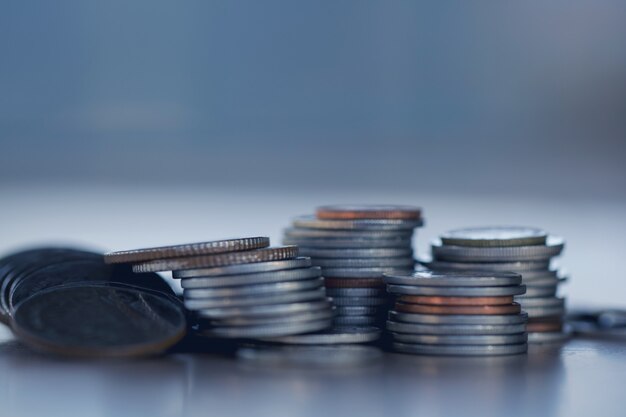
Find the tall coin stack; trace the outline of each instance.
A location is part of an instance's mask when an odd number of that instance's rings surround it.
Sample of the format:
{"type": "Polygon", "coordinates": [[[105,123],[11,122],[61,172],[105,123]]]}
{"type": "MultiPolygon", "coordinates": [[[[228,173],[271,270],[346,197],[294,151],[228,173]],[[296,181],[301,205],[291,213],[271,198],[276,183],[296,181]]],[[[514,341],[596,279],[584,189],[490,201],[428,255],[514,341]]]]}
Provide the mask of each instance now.
{"type": "Polygon", "coordinates": [[[200,335],[217,338],[249,339],[286,336],[319,331],[330,327],[334,314],[330,303],[325,294],[320,268],[311,266],[310,258],[298,257],[298,248],[294,246],[269,247],[269,239],[265,237],[253,237],[108,253],[104,258],[110,263],[131,263],[133,271],[137,273],[173,271],[173,277],[181,279],[185,307],[197,315],[200,335]]]}
{"type": "Polygon", "coordinates": [[[407,273],[413,271],[415,262],[413,256],[412,244],[413,230],[423,225],[420,208],[409,206],[362,206],[340,205],[318,207],[315,216],[298,217],[284,233],[284,243],[298,245],[302,254],[311,257],[313,265],[321,267],[325,282],[327,295],[333,299],[337,315],[334,321],[334,327],[357,326],[376,326],[382,328],[389,305],[388,297],[384,289],[383,272],[407,273]]]}
{"type": "Polygon", "coordinates": [[[393,310],[389,312],[387,327],[393,341],[393,350],[405,353],[428,355],[484,356],[518,354],[526,352],[527,348],[526,320],[528,315],[521,313],[520,304],[513,302],[514,296],[525,293],[521,275],[512,273],[464,272],[442,272],[420,271],[409,275],[385,274],[388,291],[397,296],[393,310]]]}
{"type": "Polygon", "coordinates": [[[562,238],[551,236],[541,229],[522,227],[482,227],[453,230],[445,233],[431,244],[433,261],[428,261],[423,264],[433,270],[475,271],[505,271],[516,272],[522,275],[522,279],[527,288],[526,294],[517,296],[516,300],[528,314],[529,318],[528,324],[529,342],[542,343],[560,341],[568,336],[563,331],[563,319],[565,312],[565,300],[557,296],[558,285],[565,280],[559,277],[558,271],[551,268],[551,260],[562,253],[564,242],[562,238]]]}

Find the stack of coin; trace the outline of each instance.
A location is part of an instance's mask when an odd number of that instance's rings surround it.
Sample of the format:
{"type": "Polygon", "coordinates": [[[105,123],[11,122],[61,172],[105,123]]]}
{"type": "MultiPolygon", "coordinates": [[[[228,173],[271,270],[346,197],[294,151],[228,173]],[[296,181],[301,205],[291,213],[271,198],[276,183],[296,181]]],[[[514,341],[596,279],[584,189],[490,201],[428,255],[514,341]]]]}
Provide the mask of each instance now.
{"type": "Polygon", "coordinates": [[[181,280],[185,308],[194,312],[198,322],[198,334],[214,338],[237,339],[250,339],[294,335],[322,330],[331,326],[334,313],[331,305],[325,294],[320,267],[312,267],[310,258],[298,257],[297,246],[269,247],[269,239],[265,237],[253,237],[111,253],[106,255],[107,262],[131,263],[134,272],[139,273],[163,271],[173,271],[173,277],[181,280]]]}
{"type": "Polygon", "coordinates": [[[528,326],[529,342],[541,343],[564,340],[567,336],[563,329],[563,318],[565,311],[565,299],[557,297],[557,287],[565,278],[560,278],[557,270],[551,269],[551,261],[553,257],[560,255],[564,247],[563,239],[549,235],[541,229],[522,227],[482,227],[453,230],[443,234],[440,238],[432,242],[432,261],[427,261],[423,264],[434,270],[478,271],[505,271],[516,272],[522,275],[527,291],[523,296],[517,296],[516,300],[528,314],[529,318],[528,326]]]}
{"type": "Polygon", "coordinates": [[[521,312],[520,304],[513,302],[515,296],[525,293],[525,287],[520,284],[522,279],[520,275],[512,273],[455,272],[441,273],[422,271],[407,275],[395,274],[384,274],[388,292],[397,296],[393,310],[388,313],[387,329],[391,334],[394,350],[405,353],[431,355],[482,356],[515,354],[527,352],[526,320],[528,315],[521,312]]]}
{"type": "Polygon", "coordinates": [[[284,243],[299,245],[301,254],[312,257],[313,265],[321,267],[325,282],[327,295],[333,299],[337,314],[333,324],[337,327],[352,326],[374,326],[383,327],[389,305],[383,279],[383,272],[409,272],[413,270],[415,262],[413,257],[412,244],[413,230],[423,225],[421,209],[417,207],[377,205],[363,206],[340,205],[318,207],[315,216],[304,216],[296,218],[290,227],[284,231],[284,243]]]}

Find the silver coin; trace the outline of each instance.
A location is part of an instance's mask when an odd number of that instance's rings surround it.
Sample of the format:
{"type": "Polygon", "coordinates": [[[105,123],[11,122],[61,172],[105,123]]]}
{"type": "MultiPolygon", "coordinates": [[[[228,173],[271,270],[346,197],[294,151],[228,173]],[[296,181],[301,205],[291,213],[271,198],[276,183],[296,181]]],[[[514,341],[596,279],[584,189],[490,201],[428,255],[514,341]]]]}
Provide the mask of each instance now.
{"type": "MultiPolygon", "coordinates": [[[[387,330],[396,333],[401,333],[427,335],[503,335],[524,333],[526,330],[526,323],[501,325],[469,324],[422,324],[397,322],[389,320],[386,324],[387,330]]],[[[409,343],[427,343],[414,341],[409,343]]],[[[465,344],[459,342],[455,344],[465,344]]]]}
{"type": "Polygon", "coordinates": [[[427,286],[432,287],[436,286],[455,287],[462,287],[466,286],[473,287],[494,287],[520,285],[522,281],[522,276],[514,273],[500,272],[443,272],[421,271],[406,275],[402,275],[386,273],[384,277],[385,282],[389,284],[416,286],[427,286]]]}
{"type": "Polygon", "coordinates": [[[423,223],[422,220],[407,220],[385,219],[370,219],[348,220],[324,220],[318,219],[314,216],[302,216],[293,220],[293,226],[301,228],[319,229],[348,230],[410,230],[416,228],[421,227],[423,223]]]}
{"type": "Polygon", "coordinates": [[[254,326],[259,325],[274,325],[286,323],[290,323],[328,319],[332,319],[335,315],[335,311],[327,307],[325,307],[320,309],[291,314],[271,316],[261,317],[234,317],[211,321],[211,324],[216,327],[254,326]]]}
{"type": "Polygon", "coordinates": [[[563,332],[529,332],[528,335],[528,342],[533,344],[550,343],[556,343],[565,341],[570,338],[570,334],[563,332]]]}
{"type": "Polygon", "coordinates": [[[564,247],[564,243],[563,239],[550,236],[545,245],[521,246],[499,247],[475,247],[453,246],[443,245],[439,239],[434,240],[431,245],[432,253],[437,260],[468,262],[508,262],[538,260],[547,260],[560,254],[564,247]]]}
{"type": "Polygon", "coordinates": [[[202,318],[207,318],[213,320],[217,320],[230,318],[243,317],[251,318],[272,317],[278,315],[288,315],[333,308],[330,300],[326,299],[325,300],[304,302],[278,304],[256,305],[239,307],[223,308],[202,309],[197,311],[198,316],[202,318]]]}
{"type": "Polygon", "coordinates": [[[234,287],[214,288],[183,289],[183,296],[188,299],[203,298],[233,297],[262,296],[268,294],[273,294],[290,292],[307,290],[321,288],[325,282],[322,278],[316,278],[312,279],[296,281],[265,284],[246,285],[234,287]]]}
{"type": "Polygon", "coordinates": [[[299,238],[341,239],[377,240],[394,239],[406,239],[410,240],[414,233],[414,230],[344,230],[322,229],[298,228],[289,228],[284,231],[285,238],[299,238]]]}
{"type": "Polygon", "coordinates": [[[231,338],[259,338],[276,337],[292,335],[323,330],[332,326],[332,320],[321,320],[300,322],[286,323],[271,325],[243,326],[227,327],[217,327],[203,330],[198,333],[201,335],[210,337],[231,338]]]}
{"type": "Polygon", "coordinates": [[[370,248],[352,249],[320,248],[302,247],[299,248],[301,255],[309,256],[314,259],[323,258],[339,258],[343,259],[350,258],[402,258],[406,259],[408,258],[414,263],[412,256],[413,251],[411,247],[399,248],[370,248]]]}
{"type": "Polygon", "coordinates": [[[338,316],[366,316],[378,314],[380,308],[373,306],[336,306],[335,310],[338,316]]]}
{"type": "Polygon", "coordinates": [[[389,312],[389,319],[393,321],[421,324],[444,325],[512,325],[526,324],[528,317],[526,313],[507,315],[441,315],[427,314],[407,313],[397,312],[393,310],[389,312]]]}
{"type": "Polygon", "coordinates": [[[187,270],[174,270],[172,273],[173,278],[213,277],[215,276],[238,275],[259,273],[310,267],[312,266],[310,257],[298,257],[296,258],[287,260],[263,262],[243,264],[232,265],[220,267],[202,268],[187,270]]]}
{"type": "Polygon", "coordinates": [[[277,338],[265,339],[275,343],[302,345],[318,345],[341,344],[367,343],[379,340],[381,333],[380,329],[373,327],[340,327],[327,330],[321,333],[307,334],[277,338]]]}
{"type": "Polygon", "coordinates": [[[559,271],[555,269],[546,269],[548,270],[530,271],[525,271],[523,274],[523,278],[528,281],[538,279],[554,278],[558,278],[559,271]]]}
{"type": "Polygon", "coordinates": [[[298,245],[299,247],[320,248],[340,248],[345,249],[349,248],[353,249],[360,248],[409,248],[412,242],[410,238],[396,239],[338,239],[334,238],[330,239],[326,238],[293,238],[285,237],[283,240],[283,244],[288,245],[298,245]]]}
{"type": "Polygon", "coordinates": [[[457,335],[443,334],[439,335],[425,334],[414,334],[392,333],[393,340],[397,342],[416,344],[437,345],[504,345],[526,343],[528,338],[526,333],[506,334],[477,334],[457,335]]]}
{"type": "Polygon", "coordinates": [[[528,271],[544,271],[549,270],[550,264],[550,260],[530,261],[508,262],[461,262],[433,261],[426,258],[420,258],[417,262],[432,270],[450,270],[473,271],[500,271],[521,273],[523,275],[528,271]]]}
{"type": "Polygon", "coordinates": [[[191,278],[182,278],[180,282],[183,289],[202,288],[217,288],[239,286],[259,284],[265,284],[306,280],[314,279],[321,276],[321,267],[309,267],[307,268],[302,268],[269,272],[253,273],[249,274],[191,278]]]}
{"type": "Polygon", "coordinates": [[[326,288],[326,292],[327,296],[332,297],[364,297],[383,296],[387,295],[385,289],[373,288],[326,288]]]}
{"type": "Polygon", "coordinates": [[[524,309],[533,307],[552,308],[565,307],[565,301],[563,298],[551,297],[539,297],[537,298],[523,298],[517,301],[521,304],[524,309]]]}
{"type": "Polygon", "coordinates": [[[488,226],[486,227],[478,227],[458,229],[449,231],[441,235],[441,239],[445,245],[489,247],[503,247],[533,245],[541,245],[545,244],[547,237],[547,233],[540,229],[536,228],[512,226],[488,226]]]}
{"type": "MultiPolygon", "coordinates": [[[[321,267],[325,270],[327,268],[381,268],[382,272],[392,269],[412,269],[415,263],[413,259],[409,257],[404,257],[400,258],[321,258],[313,258],[313,264],[321,267]]],[[[325,272],[322,273],[326,275],[325,272]]]]}
{"type": "MultiPolygon", "coordinates": [[[[529,318],[550,317],[559,317],[565,314],[565,307],[526,307],[522,306],[523,311],[528,314],[529,318]]],[[[522,299],[518,301],[523,304],[524,300],[522,299]]]]}
{"type": "Polygon", "coordinates": [[[517,297],[521,299],[539,297],[554,297],[557,292],[557,286],[536,286],[526,285],[526,293],[517,297]]]}
{"type": "Polygon", "coordinates": [[[413,267],[397,268],[390,267],[366,268],[338,268],[322,267],[322,273],[324,277],[333,278],[343,278],[347,279],[352,278],[382,278],[384,273],[399,274],[409,274],[413,271],[413,267]]]}
{"type": "Polygon", "coordinates": [[[332,299],[335,306],[375,306],[387,304],[390,301],[385,297],[337,297],[332,299]]]}
{"type": "Polygon", "coordinates": [[[554,286],[558,284],[563,281],[564,281],[562,278],[554,277],[535,278],[527,279],[524,275],[523,277],[523,282],[529,286],[531,285],[534,286],[554,286]]]}
{"type": "Polygon", "coordinates": [[[524,294],[526,290],[524,285],[498,287],[435,287],[417,286],[395,285],[387,285],[388,292],[396,294],[411,295],[439,296],[448,297],[482,297],[505,296],[511,296],[524,294]]]}
{"type": "Polygon", "coordinates": [[[338,316],[333,319],[333,326],[373,326],[382,322],[379,318],[371,316],[338,316]]]}
{"type": "Polygon", "coordinates": [[[184,304],[187,309],[194,310],[233,307],[239,307],[256,305],[289,303],[320,299],[325,299],[325,289],[317,289],[315,290],[309,290],[294,292],[268,294],[261,296],[246,296],[226,298],[227,297],[213,298],[185,299],[184,304]]]}
{"type": "Polygon", "coordinates": [[[278,366],[286,366],[290,367],[295,365],[317,367],[322,366],[339,367],[370,364],[382,358],[384,353],[379,349],[371,346],[349,345],[335,345],[325,346],[291,346],[252,348],[242,348],[237,351],[237,358],[243,360],[265,365],[278,366]]]}
{"type": "Polygon", "coordinates": [[[502,355],[521,354],[527,351],[527,343],[508,345],[434,345],[398,343],[397,342],[392,344],[395,351],[405,353],[423,355],[452,356],[489,356],[502,355]]]}

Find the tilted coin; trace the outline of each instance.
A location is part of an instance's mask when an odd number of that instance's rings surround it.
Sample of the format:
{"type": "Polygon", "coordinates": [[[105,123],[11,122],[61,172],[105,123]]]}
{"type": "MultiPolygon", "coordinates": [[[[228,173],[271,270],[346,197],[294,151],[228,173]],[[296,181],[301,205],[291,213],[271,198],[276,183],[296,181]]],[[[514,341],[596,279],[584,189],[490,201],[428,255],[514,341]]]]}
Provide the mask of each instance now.
{"type": "Polygon", "coordinates": [[[353,249],[358,248],[406,248],[411,246],[411,238],[387,239],[372,239],[346,238],[342,239],[334,238],[299,238],[285,237],[283,240],[283,244],[288,245],[297,245],[301,247],[318,248],[349,248],[353,249]]]}
{"type": "MultiPolygon", "coordinates": [[[[380,268],[381,273],[394,269],[412,269],[415,262],[411,257],[402,257],[398,258],[314,258],[313,263],[317,266],[321,266],[324,270],[327,268],[348,268],[352,269],[357,268],[380,268]]],[[[323,272],[324,276],[338,276],[336,275],[331,275],[323,272]]]]}
{"type": "Polygon", "coordinates": [[[511,296],[524,294],[526,289],[524,285],[519,285],[495,287],[437,287],[398,285],[389,284],[387,287],[388,292],[397,294],[408,295],[440,296],[449,297],[481,297],[504,296],[511,296]]]}
{"type": "Polygon", "coordinates": [[[525,227],[511,226],[494,226],[492,227],[483,227],[467,228],[452,230],[441,235],[441,239],[444,245],[465,246],[492,247],[523,246],[528,245],[544,245],[547,238],[547,233],[541,229],[525,227]]]}
{"type": "Polygon", "coordinates": [[[374,288],[385,289],[385,284],[382,278],[325,278],[325,285],[327,289],[332,288],[374,288]]]}
{"type": "Polygon", "coordinates": [[[434,240],[431,246],[433,256],[436,260],[470,262],[513,262],[518,261],[541,260],[549,259],[560,254],[564,247],[564,242],[561,238],[549,236],[545,245],[516,246],[498,247],[475,247],[443,245],[439,239],[434,240]]]}
{"type": "Polygon", "coordinates": [[[313,216],[301,216],[293,220],[293,225],[300,228],[323,229],[359,230],[409,230],[419,227],[423,224],[421,220],[407,220],[385,219],[370,219],[348,220],[328,220],[318,219],[313,216]]]}
{"type": "Polygon", "coordinates": [[[417,220],[421,220],[421,208],[415,206],[399,205],[329,205],[316,208],[316,218],[321,219],[339,220],[346,219],[352,220],[359,219],[390,219],[417,220]]]}
{"type": "Polygon", "coordinates": [[[537,307],[553,308],[556,307],[564,307],[566,301],[562,298],[552,297],[540,297],[538,298],[525,298],[520,300],[520,304],[522,304],[524,308],[537,307]]]}
{"type": "Polygon", "coordinates": [[[186,289],[199,288],[213,288],[232,287],[248,285],[265,284],[295,281],[314,279],[321,276],[321,268],[317,267],[309,267],[295,269],[237,275],[216,276],[210,277],[186,278],[182,278],[180,282],[182,288],[186,289]]]}
{"type": "Polygon", "coordinates": [[[261,317],[234,317],[211,321],[211,324],[216,327],[254,326],[261,325],[276,325],[280,324],[302,322],[331,319],[335,316],[335,312],[329,308],[324,307],[320,309],[291,314],[271,316],[261,317]]]}
{"type": "Polygon", "coordinates": [[[265,248],[247,251],[190,257],[148,261],[139,263],[133,265],[133,271],[137,273],[195,269],[207,267],[217,267],[230,265],[283,260],[298,257],[298,248],[295,246],[285,246],[281,247],[265,248]]]}
{"type": "MultiPolygon", "coordinates": [[[[386,323],[387,330],[395,333],[414,334],[443,335],[503,335],[524,333],[526,329],[525,323],[515,324],[500,324],[496,325],[492,324],[424,324],[396,322],[391,320],[386,323]]],[[[411,342],[414,343],[421,343],[419,342],[411,342]]]]}
{"type": "Polygon", "coordinates": [[[432,270],[439,271],[459,270],[462,271],[492,271],[515,272],[520,273],[523,275],[530,271],[547,271],[550,267],[550,260],[509,262],[463,262],[433,261],[427,258],[419,258],[418,262],[422,265],[432,270]]]}
{"type": "Polygon", "coordinates": [[[184,304],[187,309],[194,310],[202,310],[218,308],[237,307],[251,306],[253,305],[258,306],[266,304],[280,304],[321,299],[325,299],[325,292],[323,288],[320,289],[288,292],[282,293],[271,293],[262,295],[230,297],[185,299],[184,304]]]}
{"type": "Polygon", "coordinates": [[[374,326],[382,321],[378,318],[373,316],[338,316],[333,319],[333,326],[374,326]]]}
{"type": "Polygon", "coordinates": [[[312,366],[316,367],[323,366],[339,367],[369,364],[382,358],[383,354],[381,350],[371,346],[349,345],[335,345],[325,346],[280,346],[249,348],[242,348],[237,351],[237,358],[256,363],[270,365],[273,367],[282,365],[291,367],[295,365],[312,366]]]}
{"type": "Polygon", "coordinates": [[[528,342],[533,344],[552,343],[557,343],[566,341],[570,338],[570,334],[566,332],[535,332],[531,333],[528,333],[528,342]]]}
{"type": "Polygon", "coordinates": [[[216,327],[202,330],[198,333],[203,336],[226,338],[261,338],[286,336],[323,330],[332,326],[332,322],[329,318],[324,320],[320,320],[264,325],[246,326],[224,327],[216,327]]]}
{"type": "Polygon", "coordinates": [[[319,258],[377,258],[401,258],[399,257],[409,258],[413,264],[412,251],[411,247],[401,248],[373,248],[351,249],[323,248],[316,248],[304,247],[300,246],[300,253],[306,256],[309,256],[317,260],[319,258]]]}
{"type": "Polygon", "coordinates": [[[303,302],[288,302],[281,304],[253,305],[240,307],[229,307],[219,308],[201,309],[197,311],[198,317],[205,318],[216,320],[237,317],[264,317],[280,315],[286,315],[312,311],[323,309],[331,309],[332,305],[328,299],[303,302]]]}
{"type": "Polygon", "coordinates": [[[384,276],[385,281],[389,284],[416,286],[430,286],[461,287],[465,286],[474,287],[483,287],[481,286],[493,287],[519,285],[522,281],[522,276],[516,273],[498,272],[446,272],[420,271],[405,275],[386,273],[384,276]]]}
{"type": "Polygon", "coordinates": [[[525,298],[544,297],[554,297],[556,294],[558,289],[556,285],[552,286],[533,286],[527,285],[526,293],[517,297],[521,299],[525,298]]]}
{"type": "Polygon", "coordinates": [[[442,325],[514,325],[525,324],[528,320],[528,315],[524,313],[513,315],[442,315],[405,313],[391,310],[389,313],[389,319],[393,321],[422,324],[442,325]]]}
{"type": "Polygon", "coordinates": [[[257,284],[232,287],[212,288],[205,288],[183,289],[183,296],[188,299],[207,298],[234,297],[259,296],[270,294],[283,293],[321,288],[324,283],[323,278],[315,278],[315,279],[265,284],[257,284]]]}
{"type": "Polygon", "coordinates": [[[510,305],[504,305],[488,306],[484,305],[480,306],[442,306],[415,304],[401,300],[395,304],[394,309],[400,312],[412,313],[452,315],[495,315],[518,314],[521,312],[521,308],[519,304],[513,303],[510,305]]]}
{"type": "Polygon", "coordinates": [[[424,355],[439,355],[462,356],[484,356],[507,355],[527,353],[527,343],[504,345],[434,345],[416,344],[400,343],[396,342],[392,344],[395,351],[406,353],[424,355]]]}
{"type": "Polygon", "coordinates": [[[500,335],[478,335],[474,334],[458,335],[453,334],[451,335],[445,334],[439,335],[417,334],[406,334],[400,333],[392,334],[393,339],[397,342],[433,345],[504,345],[526,343],[528,338],[527,333],[523,333],[500,335]]]}
{"type": "Polygon", "coordinates": [[[271,261],[252,263],[232,265],[220,267],[194,269],[188,270],[174,270],[172,273],[173,278],[217,277],[236,275],[252,274],[311,267],[312,265],[310,257],[296,257],[298,258],[276,261],[271,261]]]}
{"type": "Polygon", "coordinates": [[[56,287],[41,291],[20,303],[15,309],[13,319],[13,331],[27,345],[37,350],[68,356],[95,357],[127,357],[157,354],[171,347],[184,336],[186,327],[183,309],[170,298],[140,291],[118,287],[81,284],[82,285],[56,287]]]}
{"type": "Polygon", "coordinates": [[[414,267],[368,267],[354,268],[346,267],[342,268],[328,267],[323,267],[322,270],[323,275],[326,279],[331,278],[340,278],[347,279],[354,278],[358,279],[369,278],[375,278],[382,279],[383,273],[398,274],[410,274],[414,267]]]}
{"type": "Polygon", "coordinates": [[[332,299],[335,306],[376,306],[386,304],[388,303],[388,299],[385,297],[337,297],[332,299]]]}
{"type": "Polygon", "coordinates": [[[326,294],[330,297],[336,298],[337,297],[362,297],[385,296],[386,292],[384,289],[372,288],[326,288],[326,294]]]}
{"type": "Polygon", "coordinates": [[[340,344],[367,343],[379,340],[381,333],[380,329],[373,327],[342,327],[340,328],[333,328],[320,333],[306,334],[294,336],[266,339],[268,341],[275,343],[301,345],[317,345],[340,344]]]}
{"type": "Polygon", "coordinates": [[[334,308],[337,314],[337,315],[346,316],[365,316],[378,314],[379,308],[375,306],[338,306],[334,308]]]}
{"type": "Polygon", "coordinates": [[[133,263],[154,260],[183,257],[218,254],[236,251],[244,251],[268,247],[270,242],[268,237],[251,237],[245,238],[223,240],[186,244],[140,249],[120,251],[105,253],[104,258],[106,263],[133,263]]]}
{"type": "Polygon", "coordinates": [[[285,238],[306,239],[310,238],[323,239],[348,239],[371,240],[375,241],[389,239],[402,239],[411,240],[413,234],[413,230],[345,230],[323,229],[317,229],[293,227],[285,229],[284,234],[285,238]]]}
{"type": "Polygon", "coordinates": [[[510,305],[514,300],[514,296],[478,297],[451,297],[429,296],[411,296],[411,301],[418,304],[433,305],[444,305],[461,306],[465,305],[469,306],[484,305],[510,305]]]}

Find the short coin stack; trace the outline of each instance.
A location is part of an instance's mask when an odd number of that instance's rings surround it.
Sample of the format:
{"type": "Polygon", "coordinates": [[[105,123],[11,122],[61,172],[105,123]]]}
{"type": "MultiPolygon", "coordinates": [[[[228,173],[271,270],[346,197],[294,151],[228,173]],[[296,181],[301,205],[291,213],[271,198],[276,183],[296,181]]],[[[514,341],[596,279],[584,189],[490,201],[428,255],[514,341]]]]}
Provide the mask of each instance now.
{"type": "Polygon", "coordinates": [[[484,273],[478,272],[440,273],[425,271],[408,275],[384,274],[388,292],[397,295],[396,302],[387,322],[387,329],[391,334],[394,350],[405,353],[429,355],[482,356],[517,354],[527,352],[526,314],[521,312],[520,305],[513,301],[513,297],[525,293],[525,287],[520,284],[522,279],[520,275],[512,273],[484,273]]]}
{"type": "Polygon", "coordinates": [[[331,326],[334,314],[330,303],[325,294],[320,268],[311,266],[311,258],[299,257],[297,246],[269,247],[269,239],[265,237],[253,237],[111,253],[106,255],[107,262],[121,262],[133,264],[133,271],[137,273],[164,271],[173,271],[173,277],[181,279],[185,307],[197,314],[199,334],[212,338],[248,339],[294,335],[322,330],[331,326]]]}
{"type": "Polygon", "coordinates": [[[567,336],[563,331],[563,317],[565,312],[564,299],[557,297],[557,287],[565,279],[558,277],[558,271],[550,269],[552,258],[561,254],[564,247],[563,239],[549,235],[541,229],[522,227],[483,227],[451,230],[432,243],[432,261],[423,264],[434,270],[477,271],[510,271],[520,273],[527,288],[526,294],[516,297],[516,301],[520,303],[523,311],[527,312],[529,317],[528,325],[529,341],[538,343],[564,340],[567,336]]]}
{"type": "Polygon", "coordinates": [[[413,230],[422,225],[421,211],[418,207],[406,206],[363,206],[341,205],[318,207],[315,216],[306,216],[295,218],[291,227],[284,231],[284,243],[299,245],[301,254],[312,257],[313,265],[321,267],[325,282],[327,295],[333,299],[337,314],[333,324],[337,327],[354,326],[374,326],[383,327],[386,313],[388,309],[388,297],[384,289],[383,272],[396,272],[403,273],[413,271],[414,263],[412,245],[413,230]]]}

